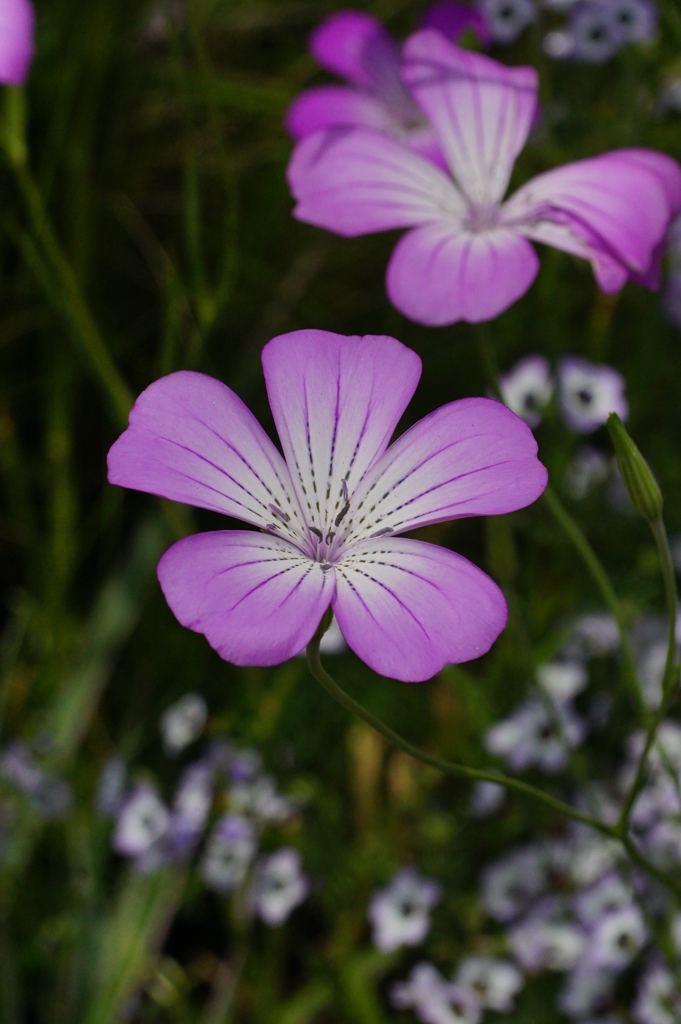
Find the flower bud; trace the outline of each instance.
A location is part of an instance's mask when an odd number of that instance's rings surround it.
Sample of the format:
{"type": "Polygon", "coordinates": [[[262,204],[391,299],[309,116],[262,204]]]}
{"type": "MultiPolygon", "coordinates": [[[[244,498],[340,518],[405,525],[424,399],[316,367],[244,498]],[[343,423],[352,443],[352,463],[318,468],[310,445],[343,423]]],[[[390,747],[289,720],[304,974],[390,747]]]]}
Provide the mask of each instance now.
{"type": "Polygon", "coordinates": [[[617,461],[630,499],[634,507],[647,521],[654,522],[661,517],[663,505],[662,493],[648,465],[636,445],[627,432],[617,413],[611,413],[606,423],[615,449],[617,461]]]}

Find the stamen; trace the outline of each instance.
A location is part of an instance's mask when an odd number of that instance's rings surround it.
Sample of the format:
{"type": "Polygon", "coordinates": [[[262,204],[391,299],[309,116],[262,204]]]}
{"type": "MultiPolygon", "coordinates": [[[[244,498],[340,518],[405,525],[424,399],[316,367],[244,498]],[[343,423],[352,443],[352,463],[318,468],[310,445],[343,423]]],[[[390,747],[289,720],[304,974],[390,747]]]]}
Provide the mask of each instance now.
{"type": "Polygon", "coordinates": [[[334,522],[335,526],[338,527],[343,519],[350,509],[350,505],[349,501],[347,501],[336,518],[334,522]]]}
{"type": "Polygon", "coordinates": [[[322,531],[315,527],[309,527],[310,532],[314,534],[318,537],[320,541],[323,541],[323,535],[322,531]]]}
{"type": "Polygon", "coordinates": [[[392,533],[392,528],[386,527],[370,535],[370,539],[382,537],[386,535],[392,533]]]}
{"type": "Polygon", "coordinates": [[[268,524],[264,527],[264,531],[277,531],[279,527],[275,524],[268,524]]]}
{"type": "Polygon", "coordinates": [[[326,538],[326,544],[331,543],[335,536],[335,532],[328,532],[326,538]]]}
{"type": "Polygon", "coordinates": [[[282,522],[287,523],[290,521],[289,515],[283,511],[273,504],[270,503],[268,507],[276,516],[280,518],[282,522]]]}
{"type": "Polygon", "coordinates": [[[348,492],[347,483],[344,477],[341,481],[341,486],[344,503],[347,504],[349,503],[349,496],[348,492]]]}

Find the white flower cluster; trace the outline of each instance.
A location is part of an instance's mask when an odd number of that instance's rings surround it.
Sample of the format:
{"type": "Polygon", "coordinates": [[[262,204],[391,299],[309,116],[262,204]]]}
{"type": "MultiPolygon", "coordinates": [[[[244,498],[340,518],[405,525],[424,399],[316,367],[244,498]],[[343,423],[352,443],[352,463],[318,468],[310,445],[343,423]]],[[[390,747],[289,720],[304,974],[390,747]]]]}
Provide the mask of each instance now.
{"type": "MultiPolygon", "coordinates": [[[[205,884],[223,897],[240,889],[245,906],[269,925],[279,926],[306,897],[310,887],[297,850],[285,846],[266,856],[257,857],[262,834],[270,826],[281,825],[294,815],[298,806],[279,792],[273,777],[263,772],[261,756],[254,750],[237,751],[226,741],[214,741],[200,758],[183,769],[173,801],[167,806],[153,783],[147,779],[128,785],[126,763],[116,755],[106,763],[100,777],[96,803],[100,815],[115,818],[112,844],[117,853],[133,861],[136,870],[150,873],[173,861],[190,859],[199,850],[198,871],[205,884]],[[213,811],[219,812],[210,828],[213,811]]],[[[160,727],[166,752],[174,757],[201,736],[208,714],[205,702],[197,694],[187,694],[162,715],[160,727]]]]}
{"type": "Polygon", "coordinates": [[[540,355],[524,357],[506,374],[501,376],[498,383],[500,395],[504,403],[533,428],[537,426],[556,391],[559,411],[569,429],[578,434],[592,433],[605,423],[610,413],[615,411],[623,421],[628,418],[628,404],[624,395],[625,380],[617,371],[605,364],[594,364],[580,357],[566,356],[559,361],[556,383],[547,359],[540,355]]]}
{"type": "Polygon", "coordinates": [[[480,8],[492,40],[501,45],[513,43],[530,23],[536,20],[541,7],[550,12],[565,16],[564,24],[548,32],[544,38],[544,49],[549,57],[599,64],[606,62],[621,48],[632,43],[647,44],[655,39],[657,28],[657,9],[652,0],[543,0],[542,4],[534,0],[480,0],[480,8]]]}

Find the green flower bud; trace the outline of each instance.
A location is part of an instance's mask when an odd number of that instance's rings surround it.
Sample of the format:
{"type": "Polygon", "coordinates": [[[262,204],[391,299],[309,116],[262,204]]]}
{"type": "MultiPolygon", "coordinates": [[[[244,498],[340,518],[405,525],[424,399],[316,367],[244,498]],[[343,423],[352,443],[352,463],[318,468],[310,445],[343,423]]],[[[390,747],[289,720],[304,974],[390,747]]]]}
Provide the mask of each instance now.
{"type": "Polygon", "coordinates": [[[656,521],[661,517],[663,506],[663,498],[659,487],[647,463],[636,445],[627,432],[618,414],[611,413],[606,423],[615,449],[617,461],[630,499],[637,512],[650,522],[656,521]]]}

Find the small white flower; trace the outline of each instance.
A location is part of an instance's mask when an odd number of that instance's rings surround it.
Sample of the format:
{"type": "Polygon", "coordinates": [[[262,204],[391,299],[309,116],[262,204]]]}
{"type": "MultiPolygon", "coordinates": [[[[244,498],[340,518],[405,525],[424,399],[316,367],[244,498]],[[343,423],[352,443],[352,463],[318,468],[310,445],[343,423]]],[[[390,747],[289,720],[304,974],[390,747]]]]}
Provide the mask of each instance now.
{"type": "Polygon", "coordinates": [[[610,872],[604,876],[593,886],[578,892],[572,900],[576,915],[582,924],[588,927],[593,926],[603,915],[614,913],[632,905],[633,895],[631,888],[615,872],[610,872]]]}
{"type": "Polygon", "coordinates": [[[611,0],[611,15],[621,44],[651,42],[655,36],[657,24],[657,12],[655,6],[647,0],[611,0]]]}
{"type": "Polygon", "coordinates": [[[485,781],[478,781],[473,785],[469,806],[470,813],[473,817],[482,818],[492,814],[501,808],[505,802],[506,792],[504,787],[496,783],[485,781]]]}
{"type": "Polygon", "coordinates": [[[441,885],[433,880],[424,878],[410,867],[398,872],[387,886],[377,891],[372,897],[368,911],[368,917],[373,927],[373,941],[375,946],[383,952],[390,952],[404,945],[414,946],[423,942],[430,928],[430,912],[442,895],[441,885]]]}
{"type": "Polygon", "coordinates": [[[576,847],[569,864],[569,875],[572,882],[579,887],[585,887],[593,884],[612,868],[616,861],[620,848],[617,841],[590,834],[583,837],[576,847]]]}
{"type": "Polygon", "coordinates": [[[563,662],[556,661],[538,666],[536,672],[537,681],[549,697],[556,702],[561,703],[571,699],[584,689],[588,680],[587,670],[583,663],[575,661],[563,662]]]}
{"type": "Polygon", "coordinates": [[[171,828],[174,840],[179,844],[192,844],[198,840],[209,815],[213,798],[213,771],[207,763],[199,762],[188,767],[182,776],[173,804],[173,811],[171,828]]]}
{"type": "Polygon", "coordinates": [[[656,964],[647,970],[640,980],[636,999],[632,1008],[632,1019],[638,1024],[677,1024],[681,1017],[681,998],[674,977],[668,969],[661,964],[656,964]]]}
{"type": "Polygon", "coordinates": [[[516,927],[509,933],[509,944],[516,960],[526,971],[536,971],[542,969],[554,971],[566,971],[571,969],[580,957],[585,944],[585,933],[576,925],[564,922],[539,919],[528,919],[516,927]]]}
{"type": "Polygon", "coordinates": [[[454,980],[463,987],[471,991],[485,1009],[489,1009],[502,1013],[511,1013],[514,1008],[514,998],[523,986],[523,976],[510,961],[486,956],[472,955],[466,957],[460,962],[454,980]]]}
{"type": "Polygon", "coordinates": [[[621,970],[631,962],[647,940],[647,929],[642,914],[636,906],[630,905],[621,909],[606,914],[595,924],[588,952],[589,961],[595,966],[612,970],[621,970]]]}
{"type": "Polygon", "coordinates": [[[543,356],[530,356],[521,360],[506,374],[500,377],[498,384],[501,397],[505,404],[532,427],[536,427],[541,421],[543,410],[550,401],[553,394],[554,386],[548,362],[543,356]]]}
{"type": "Polygon", "coordinates": [[[667,655],[667,640],[660,640],[650,645],[639,657],[639,673],[643,698],[648,709],[655,710],[659,707],[662,699],[662,685],[667,655]]]}
{"type": "Polygon", "coordinates": [[[125,857],[139,857],[146,853],[168,833],[171,818],[168,810],[152,785],[146,783],[138,786],[122,807],[117,821],[112,840],[113,848],[125,857]]]}
{"type": "Polygon", "coordinates": [[[572,55],[575,59],[596,64],[603,63],[610,59],[619,48],[622,42],[620,32],[607,2],[576,4],[569,30],[573,40],[573,50],[572,55]]]}
{"type": "Polygon", "coordinates": [[[539,699],[532,699],[522,704],[506,719],[496,724],[485,734],[484,745],[488,752],[502,758],[512,771],[522,771],[533,765],[547,773],[552,774],[563,770],[569,762],[570,749],[580,745],[586,734],[585,725],[574,713],[568,703],[559,704],[551,711],[539,699]]]}
{"type": "Polygon", "coordinates": [[[585,957],[568,975],[565,985],[558,998],[558,1007],[567,1015],[581,1020],[603,1007],[610,998],[615,984],[614,972],[594,966],[585,957]]]}
{"type": "Polygon", "coordinates": [[[201,735],[207,719],[208,709],[205,701],[198,693],[188,693],[165,711],[160,720],[160,728],[166,753],[172,756],[179,754],[186,747],[201,735]]]}
{"type": "Polygon", "coordinates": [[[590,433],[605,423],[610,413],[615,411],[623,421],[628,418],[628,404],[624,396],[625,383],[623,377],[614,369],[605,365],[595,365],[584,359],[576,357],[564,357],[559,366],[559,402],[562,413],[569,427],[577,433],[590,433]]]}
{"type": "Polygon", "coordinates": [[[199,869],[206,884],[220,893],[227,893],[238,887],[245,879],[248,869],[257,849],[257,844],[254,826],[250,820],[240,815],[226,815],[216,825],[207,844],[199,869]]]}
{"type": "Polygon", "coordinates": [[[504,923],[512,920],[525,911],[531,902],[544,891],[547,880],[547,866],[543,850],[536,846],[529,846],[515,850],[505,858],[490,865],[483,872],[481,882],[481,894],[483,903],[488,914],[494,919],[504,923]]]}
{"type": "Polygon", "coordinates": [[[488,29],[493,40],[502,44],[511,44],[521,33],[536,18],[536,10],[533,0],[481,0],[481,9],[488,29]]]}
{"type": "Polygon", "coordinates": [[[547,56],[557,60],[566,59],[572,56],[574,52],[574,40],[570,32],[563,30],[554,30],[546,34],[542,42],[542,47],[547,56]]]}
{"type": "Polygon", "coordinates": [[[309,892],[309,882],[301,870],[301,857],[297,850],[290,848],[283,848],[273,854],[262,859],[257,866],[252,897],[252,904],[256,912],[267,925],[276,926],[283,924],[293,909],[305,899],[309,892]]]}
{"type": "Polygon", "coordinates": [[[248,813],[253,815],[262,823],[280,823],[290,818],[295,809],[293,803],[277,792],[276,785],[273,779],[266,774],[258,778],[252,783],[235,785],[231,790],[229,797],[231,808],[238,813],[248,813]]]}
{"type": "Polygon", "coordinates": [[[604,656],[614,652],[619,648],[620,640],[619,628],[616,619],[609,613],[601,612],[582,615],[574,623],[574,634],[583,645],[587,654],[593,657],[604,656]]]}
{"type": "Polygon", "coordinates": [[[421,1024],[478,1024],[482,1016],[482,1003],[466,988],[456,983],[447,982],[432,964],[423,962],[414,966],[407,982],[399,982],[394,984],[390,992],[390,998],[392,1005],[399,1009],[413,1008],[421,1024]]]}

